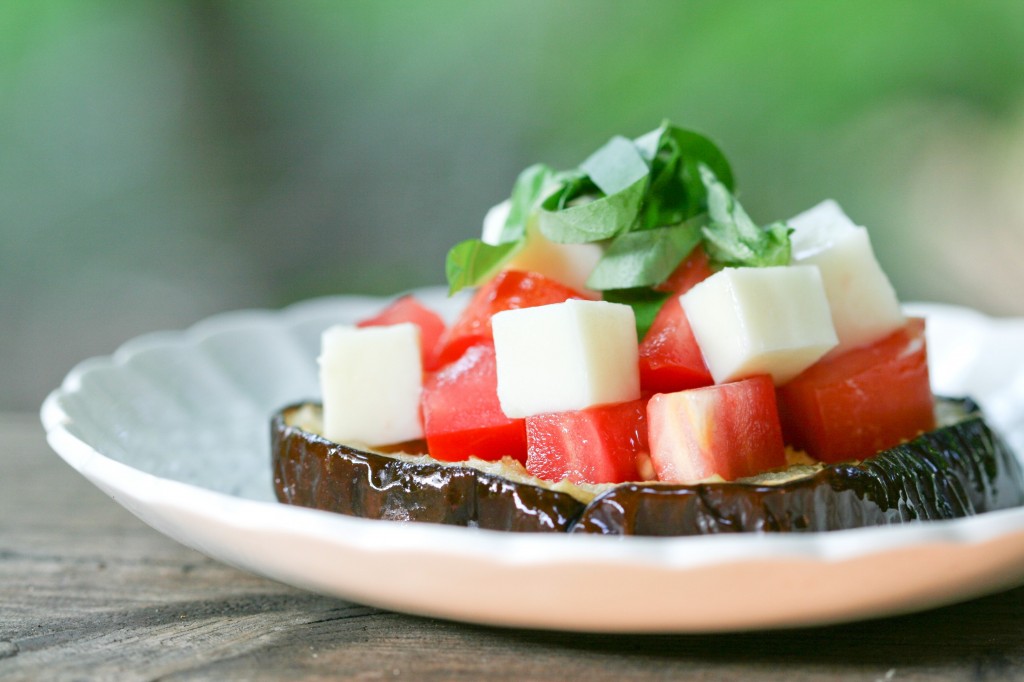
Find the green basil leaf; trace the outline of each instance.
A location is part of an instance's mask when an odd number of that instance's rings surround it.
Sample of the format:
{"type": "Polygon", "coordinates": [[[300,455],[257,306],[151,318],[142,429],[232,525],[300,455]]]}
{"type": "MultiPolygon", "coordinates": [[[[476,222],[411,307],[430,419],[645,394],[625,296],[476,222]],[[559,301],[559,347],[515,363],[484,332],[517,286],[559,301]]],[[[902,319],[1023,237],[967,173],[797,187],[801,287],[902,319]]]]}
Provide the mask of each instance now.
{"type": "Polygon", "coordinates": [[[603,299],[607,301],[626,304],[632,307],[635,315],[638,340],[642,340],[649,330],[655,318],[662,307],[671,294],[652,290],[648,288],[636,288],[634,289],[626,289],[608,290],[603,292],[603,299]]]}
{"type": "Polygon", "coordinates": [[[712,223],[703,229],[705,246],[709,259],[714,265],[735,267],[746,266],[756,261],[756,254],[753,249],[744,242],[737,240],[731,226],[721,223],[712,223]]]}
{"type": "Polygon", "coordinates": [[[738,267],[762,267],[786,265],[790,262],[791,246],[789,236],[791,230],[783,223],[775,223],[763,229],[755,224],[732,194],[707,166],[700,165],[699,172],[707,193],[710,224],[702,229],[709,258],[715,265],[738,267]]]}
{"type": "Polygon", "coordinates": [[[651,179],[650,188],[642,207],[636,230],[675,224],[707,211],[707,193],[699,173],[699,165],[705,165],[718,175],[727,188],[731,189],[734,183],[731,167],[721,150],[708,138],[696,132],[680,128],[665,122],[661,127],[639,138],[634,142],[640,154],[651,165],[651,179]]]}
{"type": "Polygon", "coordinates": [[[531,166],[518,175],[511,194],[509,214],[501,230],[498,247],[471,240],[458,244],[449,253],[446,270],[452,292],[481,283],[500,269],[524,243],[531,219],[545,238],[557,243],[611,242],[588,283],[599,290],[628,290],[660,284],[690,251],[702,239],[715,266],[787,264],[790,249],[787,226],[778,224],[762,229],[753,223],[733,196],[734,180],[730,165],[717,145],[704,135],[664,122],[656,129],[633,140],[616,136],[588,157],[577,169],[558,172],[543,164],[531,166]]]}
{"type": "Polygon", "coordinates": [[[459,243],[449,251],[446,261],[446,273],[449,284],[449,293],[453,294],[465,287],[476,286],[496,273],[525,242],[527,224],[543,193],[555,177],[555,171],[544,164],[534,164],[520,173],[514,184],[510,201],[510,209],[497,245],[487,244],[476,238],[459,243]]]}
{"type": "Polygon", "coordinates": [[[635,220],[647,185],[646,175],[615,194],[605,196],[572,206],[566,199],[571,196],[570,185],[542,201],[538,226],[544,236],[557,243],[584,243],[604,240],[630,228],[635,220]]]}
{"type": "Polygon", "coordinates": [[[711,139],[699,133],[667,124],[664,137],[672,140],[681,156],[708,167],[725,187],[730,191],[735,191],[735,181],[731,167],[723,152],[711,139]]]}
{"type": "Polygon", "coordinates": [[[676,225],[623,233],[613,239],[587,281],[587,287],[596,290],[621,289],[653,286],[664,281],[701,241],[702,235],[700,222],[693,221],[676,225]]]}
{"type": "Polygon", "coordinates": [[[561,189],[544,200],[541,206],[539,228],[546,238],[559,243],[584,243],[604,240],[632,228],[647,188],[649,173],[648,166],[633,142],[623,137],[615,137],[581,163],[578,173],[565,175],[561,189]]]}
{"type": "Polygon", "coordinates": [[[646,229],[679,223],[697,213],[703,207],[702,202],[691,202],[692,192],[687,189],[683,170],[685,161],[672,144],[668,144],[653,160],[650,188],[641,210],[641,215],[638,221],[639,229],[646,229]]]}
{"type": "Polygon", "coordinates": [[[449,295],[453,294],[466,287],[474,286],[485,281],[498,272],[501,268],[520,247],[522,242],[520,241],[494,245],[487,244],[478,239],[471,239],[459,243],[449,250],[446,260],[446,273],[449,285],[449,295]]]}
{"type": "Polygon", "coordinates": [[[792,255],[790,236],[794,230],[783,222],[776,222],[765,227],[763,231],[767,238],[764,243],[761,250],[761,261],[763,266],[785,266],[790,264],[792,255]]]}
{"type": "Polygon", "coordinates": [[[700,166],[699,171],[702,182],[706,188],[708,199],[708,211],[710,219],[713,223],[719,223],[732,226],[738,237],[745,242],[756,242],[759,238],[760,230],[727,188],[707,166],[700,166]]]}
{"type": "Polygon", "coordinates": [[[639,181],[646,178],[649,172],[648,165],[633,142],[621,136],[616,136],[584,161],[579,168],[585,173],[599,190],[607,196],[612,196],[633,186],[639,181]]]}
{"type": "Polygon", "coordinates": [[[649,132],[634,139],[634,144],[637,150],[644,159],[648,166],[652,165],[654,159],[662,147],[664,135],[666,131],[672,125],[667,121],[663,121],[659,127],[649,132]]]}
{"type": "Polygon", "coordinates": [[[526,233],[526,225],[532,212],[538,203],[545,189],[555,176],[555,170],[544,164],[536,164],[529,167],[520,173],[514,184],[510,200],[510,210],[500,237],[500,243],[514,242],[524,238],[526,233]]]}

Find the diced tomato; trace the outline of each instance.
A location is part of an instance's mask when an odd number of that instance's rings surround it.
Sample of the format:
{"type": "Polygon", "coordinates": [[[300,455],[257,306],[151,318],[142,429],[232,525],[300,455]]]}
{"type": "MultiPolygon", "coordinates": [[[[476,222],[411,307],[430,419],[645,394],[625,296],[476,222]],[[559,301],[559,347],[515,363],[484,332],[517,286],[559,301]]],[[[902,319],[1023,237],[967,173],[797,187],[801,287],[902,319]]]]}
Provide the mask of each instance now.
{"type": "Polygon", "coordinates": [[[639,458],[647,456],[648,446],[645,400],[636,400],[627,402],[603,405],[575,411],[542,414],[526,418],[528,452],[526,467],[533,475],[546,480],[557,481],[566,478],[575,483],[614,483],[641,480],[638,472],[639,458]]]}
{"type": "Polygon", "coordinates": [[[653,396],[648,404],[649,433],[652,463],[659,480],[668,482],[693,483],[717,475],[728,481],[749,476],[786,465],[786,460],[773,383],[768,375],[759,375],[742,381],[653,396]]]}
{"type": "Polygon", "coordinates": [[[442,365],[457,359],[467,347],[479,343],[493,340],[490,318],[496,313],[504,310],[524,308],[563,302],[569,299],[587,299],[584,294],[537,273],[513,270],[505,270],[497,275],[477,292],[459,318],[442,338],[437,364],[442,365]]]}
{"type": "Polygon", "coordinates": [[[665,303],[639,347],[639,364],[641,389],[648,392],[671,392],[712,385],[713,380],[678,298],[674,297],[665,303]]]}
{"type": "Polygon", "coordinates": [[[703,249],[698,246],[657,289],[671,292],[671,296],[661,308],[639,347],[641,387],[646,392],[671,392],[711,385],[713,381],[678,297],[712,274],[708,259],[703,249]]]}
{"type": "Polygon", "coordinates": [[[421,405],[425,436],[430,454],[436,459],[448,461],[461,461],[473,456],[487,460],[498,460],[508,455],[522,462],[526,462],[526,429],[524,419],[508,419],[501,410],[497,395],[497,378],[494,347],[490,344],[479,344],[469,348],[457,361],[428,376],[424,383],[421,405]]]}
{"type": "Polygon", "coordinates": [[[822,461],[832,463],[866,458],[935,427],[934,404],[929,382],[924,319],[910,318],[904,327],[877,342],[834,356],[827,356],[778,389],[779,410],[787,442],[822,461]]]}
{"type": "Polygon", "coordinates": [[[424,369],[428,371],[436,369],[436,352],[439,341],[446,329],[446,325],[441,317],[421,304],[413,295],[406,295],[397,299],[376,315],[357,323],[357,327],[378,326],[386,326],[404,323],[414,323],[420,328],[421,342],[421,351],[424,369]]]}

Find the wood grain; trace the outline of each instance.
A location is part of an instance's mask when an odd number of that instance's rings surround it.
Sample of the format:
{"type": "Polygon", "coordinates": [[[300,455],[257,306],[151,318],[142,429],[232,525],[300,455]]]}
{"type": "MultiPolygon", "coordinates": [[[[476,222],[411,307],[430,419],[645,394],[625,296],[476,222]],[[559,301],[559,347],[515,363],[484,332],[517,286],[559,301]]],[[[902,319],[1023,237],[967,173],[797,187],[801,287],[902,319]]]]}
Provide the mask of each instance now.
{"type": "Polygon", "coordinates": [[[223,566],[150,530],[90,485],[49,450],[34,415],[0,415],[0,680],[259,680],[266,679],[565,680],[677,679],[742,680],[1024,680],[1024,588],[923,614],[825,628],[708,636],[620,636],[495,629],[407,616],[307,593],[223,566]]]}

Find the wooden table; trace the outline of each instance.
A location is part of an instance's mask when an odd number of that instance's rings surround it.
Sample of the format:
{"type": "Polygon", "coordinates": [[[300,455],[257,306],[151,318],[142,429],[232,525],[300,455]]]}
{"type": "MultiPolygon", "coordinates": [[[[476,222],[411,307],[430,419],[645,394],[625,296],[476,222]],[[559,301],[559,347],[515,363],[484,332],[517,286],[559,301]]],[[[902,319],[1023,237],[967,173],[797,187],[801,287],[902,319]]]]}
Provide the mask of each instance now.
{"type": "Polygon", "coordinates": [[[35,414],[0,414],[0,680],[355,679],[509,679],[596,680],[696,678],[714,680],[905,680],[1024,679],[1024,588],[927,613],[842,626],[780,632],[762,632],[707,636],[621,636],[496,629],[401,615],[300,591],[223,566],[149,529],[81,478],[47,447],[35,414]]]}

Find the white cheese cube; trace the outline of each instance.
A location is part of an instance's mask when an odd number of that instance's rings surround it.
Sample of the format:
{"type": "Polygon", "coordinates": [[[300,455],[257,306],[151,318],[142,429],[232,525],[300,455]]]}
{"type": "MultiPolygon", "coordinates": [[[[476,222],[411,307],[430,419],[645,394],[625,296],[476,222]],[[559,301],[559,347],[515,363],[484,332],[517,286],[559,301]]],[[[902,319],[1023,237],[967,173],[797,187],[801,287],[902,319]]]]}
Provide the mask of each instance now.
{"type": "Polygon", "coordinates": [[[770,374],[776,384],[784,383],[812,364],[837,344],[828,304],[818,268],[811,266],[787,266],[764,268],[725,268],[698,284],[680,298],[683,307],[709,370],[717,384],[761,374],[770,374]]]}
{"type": "Polygon", "coordinates": [[[787,222],[794,230],[792,237],[794,264],[815,265],[820,269],[831,310],[833,322],[839,342],[837,353],[873,342],[902,327],[905,322],[895,291],[876,259],[866,228],[854,225],[835,201],[827,200],[787,222]]]}
{"type": "Polygon", "coordinates": [[[373,446],[398,443],[424,437],[418,410],[423,385],[419,329],[413,323],[359,328],[343,325],[332,326],[323,333],[319,361],[323,408],[324,437],[336,442],[357,443],[373,446]]]}
{"type": "MultiPolygon", "coordinates": [[[[596,243],[574,244],[561,244],[548,240],[539,230],[536,216],[528,219],[525,244],[511,259],[505,267],[538,273],[584,293],[598,294],[586,289],[586,281],[603,255],[603,247],[596,243]]],[[[510,202],[506,201],[491,208],[485,216],[481,241],[497,246],[510,209],[510,202]]]]}
{"type": "Polygon", "coordinates": [[[563,303],[498,312],[491,318],[496,354],[499,401],[503,411],[509,418],[521,418],[544,413],[584,409],[596,405],[634,400],[640,397],[637,338],[633,310],[627,305],[598,301],[570,300],[563,303]]]}
{"type": "Polygon", "coordinates": [[[835,236],[855,230],[857,226],[846,214],[837,202],[831,199],[827,199],[785,222],[795,231],[791,235],[792,252],[794,258],[800,258],[821,250],[827,246],[835,236]]]}
{"type": "Polygon", "coordinates": [[[508,199],[491,207],[485,215],[483,222],[483,226],[481,239],[484,243],[495,245],[499,244],[503,229],[509,215],[511,208],[511,201],[508,199]]]}

